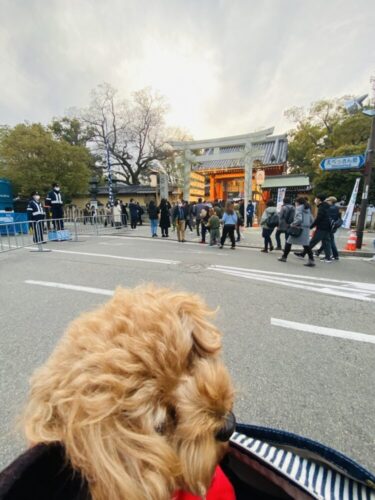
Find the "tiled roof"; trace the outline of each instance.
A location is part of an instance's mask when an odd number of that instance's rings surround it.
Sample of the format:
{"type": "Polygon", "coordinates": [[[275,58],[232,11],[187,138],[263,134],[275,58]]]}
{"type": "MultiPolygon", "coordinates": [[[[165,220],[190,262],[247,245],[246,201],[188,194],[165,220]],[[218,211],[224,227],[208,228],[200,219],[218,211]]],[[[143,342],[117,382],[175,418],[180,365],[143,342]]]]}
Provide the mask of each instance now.
{"type": "Polygon", "coordinates": [[[201,170],[205,170],[223,168],[244,168],[244,159],[223,159],[221,160],[205,161],[193,167],[193,170],[197,171],[201,170]]]}
{"type": "MultiPolygon", "coordinates": [[[[287,159],[288,144],[286,139],[283,135],[282,137],[277,137],[272,141],[253,143],[252,150],[256,159],[260,160],[263,165],[276,165],[285,163],[287,159]]],[[[206,170],[224,168],[244,168],[245,162],[244,158],[238,159],[224,159],[226,158],[218,160],[204,161],[193,167],[193,170],[199,171],[200,170],[206,170]]],[[[239,151],[238,146],[230,148],[225,148],[228,153],[236,151],[237,153],[239,151]]]]}

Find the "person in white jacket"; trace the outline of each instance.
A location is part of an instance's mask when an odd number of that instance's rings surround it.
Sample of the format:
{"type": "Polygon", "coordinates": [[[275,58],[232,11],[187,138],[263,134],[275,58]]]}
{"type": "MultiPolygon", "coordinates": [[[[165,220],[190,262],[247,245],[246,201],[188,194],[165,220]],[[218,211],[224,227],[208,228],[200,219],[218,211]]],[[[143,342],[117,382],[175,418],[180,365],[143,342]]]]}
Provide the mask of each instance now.
{"type": "Polygon", "coordinates": [[[119,202],[117,199],[113,208],[113,213],[114,223],[116,228],[120,228],[121,227],[122,213],[121,207],[119,202]]]}

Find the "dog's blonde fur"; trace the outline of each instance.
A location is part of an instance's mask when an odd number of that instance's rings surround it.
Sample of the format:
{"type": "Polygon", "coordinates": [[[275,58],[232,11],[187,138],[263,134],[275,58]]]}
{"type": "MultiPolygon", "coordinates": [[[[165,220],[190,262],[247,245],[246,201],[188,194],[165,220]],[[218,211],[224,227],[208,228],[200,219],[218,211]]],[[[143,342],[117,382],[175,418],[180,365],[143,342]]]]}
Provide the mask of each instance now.
{"type": "Polygon", "coordinates": [[[44,366],[37,370],[31,380],[31,391],[24,415],[24,426],[27,439],[31,444],[40,443],[61,442],[73,467],[87,480],[93,500],[165,500],[171,498],[176,489],[186,489],[198,495],[204,495],[211,482],[213,472],[225,449],[225,445],[215,440],[215,434],[222,426],[227,413],[232,408],[233,390],[228,373],[219,356],[221,348],[221,335],[208,319],[211,313],[199,296],[148,286],[130,290],[118,288],[112,299],[97,310],[84,314],[74,321],[44,366]]]}

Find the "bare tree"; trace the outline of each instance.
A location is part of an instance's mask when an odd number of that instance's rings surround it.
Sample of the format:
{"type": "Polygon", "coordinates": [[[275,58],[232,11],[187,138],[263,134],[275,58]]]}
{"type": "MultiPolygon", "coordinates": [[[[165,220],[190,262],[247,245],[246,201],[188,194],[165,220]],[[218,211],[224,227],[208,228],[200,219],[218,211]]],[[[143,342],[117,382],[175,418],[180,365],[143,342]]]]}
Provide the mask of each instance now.
{"type": "Polygon", "coordinates": [[[166,157],[162,162],[165,172],[167,173],[169,182],[174,185],[179,187],[183,187],[183,169],[184,171],[183,163],[181,159],[181,155],[174,152],[172,147],[168,143],[172,141],[188,141],[193,140],[193,137],[185,130],[178,127],[171,127],[165,130],[166,144],[166,157]]]}
{"type": "Polygon", "coordinates": [[[153,161],[158,160],[164,160],[170,153],[166,144],[164,118],[167,108],[164,98],[149,88],[134,92],[130,101],[118,98],[116,90],[110,85],[106,83],[98,86],[93,92],[90,106],[81,112],[80,118],[88,128],[90,132],[90,140],[96,153],[100,155],[104,164],[107,162],[107,153],[113,169],[121,180],[127,184],[139,184],[148,177],[153,161]]]}

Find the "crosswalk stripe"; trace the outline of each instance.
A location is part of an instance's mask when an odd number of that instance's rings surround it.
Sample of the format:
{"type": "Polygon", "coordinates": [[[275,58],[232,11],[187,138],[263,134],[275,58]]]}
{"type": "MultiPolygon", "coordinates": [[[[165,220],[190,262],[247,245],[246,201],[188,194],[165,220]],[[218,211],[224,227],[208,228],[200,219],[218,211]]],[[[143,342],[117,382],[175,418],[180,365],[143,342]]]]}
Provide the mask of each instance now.
{"type": "Polygon", "coordinates": [[[286,320],[275,318],[271,318],[271,325],[276,326],[283,328],[300,331],[306,332],[314,334],[327,336],[336,337],[348,340],[352,340],[374,344],[375,344],[375,335],[370,335],[362,333],[331,328],[324,327],[302,323],[286,320]]]}

